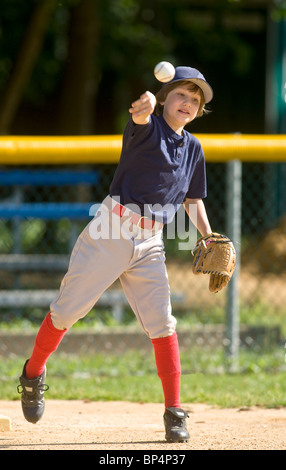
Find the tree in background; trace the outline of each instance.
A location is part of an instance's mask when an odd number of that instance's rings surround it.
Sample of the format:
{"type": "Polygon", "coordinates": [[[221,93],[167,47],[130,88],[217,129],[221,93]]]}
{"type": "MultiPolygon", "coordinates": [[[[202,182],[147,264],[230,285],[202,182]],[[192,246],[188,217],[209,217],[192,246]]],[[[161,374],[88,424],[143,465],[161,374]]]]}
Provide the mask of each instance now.
{"type": "Polygon", "coordinates": [[[208,0],[88,0],[2,0],[0,18],[0,133],[74,135],[120,133],[127,119],[129,103],[147,88],[156,91],[160,87],[153,75],[154,65],[161,60],[168,60],[177,65],[188,64],[201,69],[215,89],[215,97],[212,103],[212,112],[207,119],[194,124],[202,132],[264,132],[265,53],[267,8],[270,2],[220,0],[215,2],[208,0]]]}
{"type": "Polygon", "coordinates": [[[23,93],[31,76],[34,67],[40,53],[52,11],[55,5],[55,0],[44,0],[42,3],[36,4],[32,12],[30,21],[19,48],[18,54],[15,60],[3,97],[0,110],[0,134],[6,134],[8,133],[22,98],[23,93]]]}

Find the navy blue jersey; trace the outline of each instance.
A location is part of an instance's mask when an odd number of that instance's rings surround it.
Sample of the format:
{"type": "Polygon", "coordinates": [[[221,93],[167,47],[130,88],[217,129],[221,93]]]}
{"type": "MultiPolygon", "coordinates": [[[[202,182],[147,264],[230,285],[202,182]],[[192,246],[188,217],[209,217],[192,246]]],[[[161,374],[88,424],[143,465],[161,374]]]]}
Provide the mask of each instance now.
{"type": "Polygon", "coordinates": [[[191,134],[184,130],[182,137],[171,129],[162,116],[156,116],[152,115],[149,123],[145,125],[135,125],[131,117],[128,122],[123,135],[122,151],[119,164],[110,187],[110,195],[124,205],[135,205],[135,213],[137,206],[141,214],[166,223],[171,221],[180,204],[187,198],[206,198],[206,175],[204,154],[200,142],[191,134]]]}

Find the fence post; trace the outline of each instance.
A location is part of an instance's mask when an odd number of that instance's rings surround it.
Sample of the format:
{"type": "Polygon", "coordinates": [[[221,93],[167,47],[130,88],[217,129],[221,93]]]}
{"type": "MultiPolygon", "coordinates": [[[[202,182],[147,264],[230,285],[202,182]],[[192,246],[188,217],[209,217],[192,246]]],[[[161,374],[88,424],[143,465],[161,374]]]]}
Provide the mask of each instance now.
{"type": "Polygon", "coordinates": [[[232,160],[227,163],[227,234],[234,243],[237,255],[237,259],[236,268],[227,290],[226,332],[227,338],[227,356],[230,368],[233,371],[237,370],[238,364],[240,334],[239,321],[239,284],[240,262],[241,232],[241,204],[242,182],[242,162],[238,160],[232,160]]]}

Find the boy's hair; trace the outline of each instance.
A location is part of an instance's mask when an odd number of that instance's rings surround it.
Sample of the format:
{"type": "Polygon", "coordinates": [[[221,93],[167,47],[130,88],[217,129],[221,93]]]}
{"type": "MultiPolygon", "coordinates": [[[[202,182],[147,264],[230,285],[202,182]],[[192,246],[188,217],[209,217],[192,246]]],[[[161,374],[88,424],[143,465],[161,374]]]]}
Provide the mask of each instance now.
{"type": "Polygon", "coordinates": [[[167,96],[169,92],[180,86],[187,86],[187,90],[195,93],[199,93],[201,98],[200,102],[200,106],[196,117],[200,117],[209,112],[205,108],[205,101],[203,92],[201,88],[193,82],[187,80],[178,81],[164,86],[160,89],[156,95],[157,105],[156,103],[155,114],[159,115],[163,114],[163,110],[164,106],[160,104],[165,101],[167,96]]]}

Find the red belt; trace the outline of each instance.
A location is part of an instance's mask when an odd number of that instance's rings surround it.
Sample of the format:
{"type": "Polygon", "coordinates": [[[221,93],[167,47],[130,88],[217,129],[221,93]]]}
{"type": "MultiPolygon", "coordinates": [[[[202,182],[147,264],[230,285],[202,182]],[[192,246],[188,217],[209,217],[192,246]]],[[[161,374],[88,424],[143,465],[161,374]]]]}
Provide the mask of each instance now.
{"type": "Polygon", "coordinates": [[[139,215],[118,203],[119,204],[116,204],[112,210],[112,212],[120,217],[122,217],[126,211],[128,211],[130,215],[130,221],[132,224],[137,226],[142,229],[153,230],[151,229],[155,228],[159,231],[162,227],[163,229],[163,224],[156,221],[143,216],[139,215]]]}

